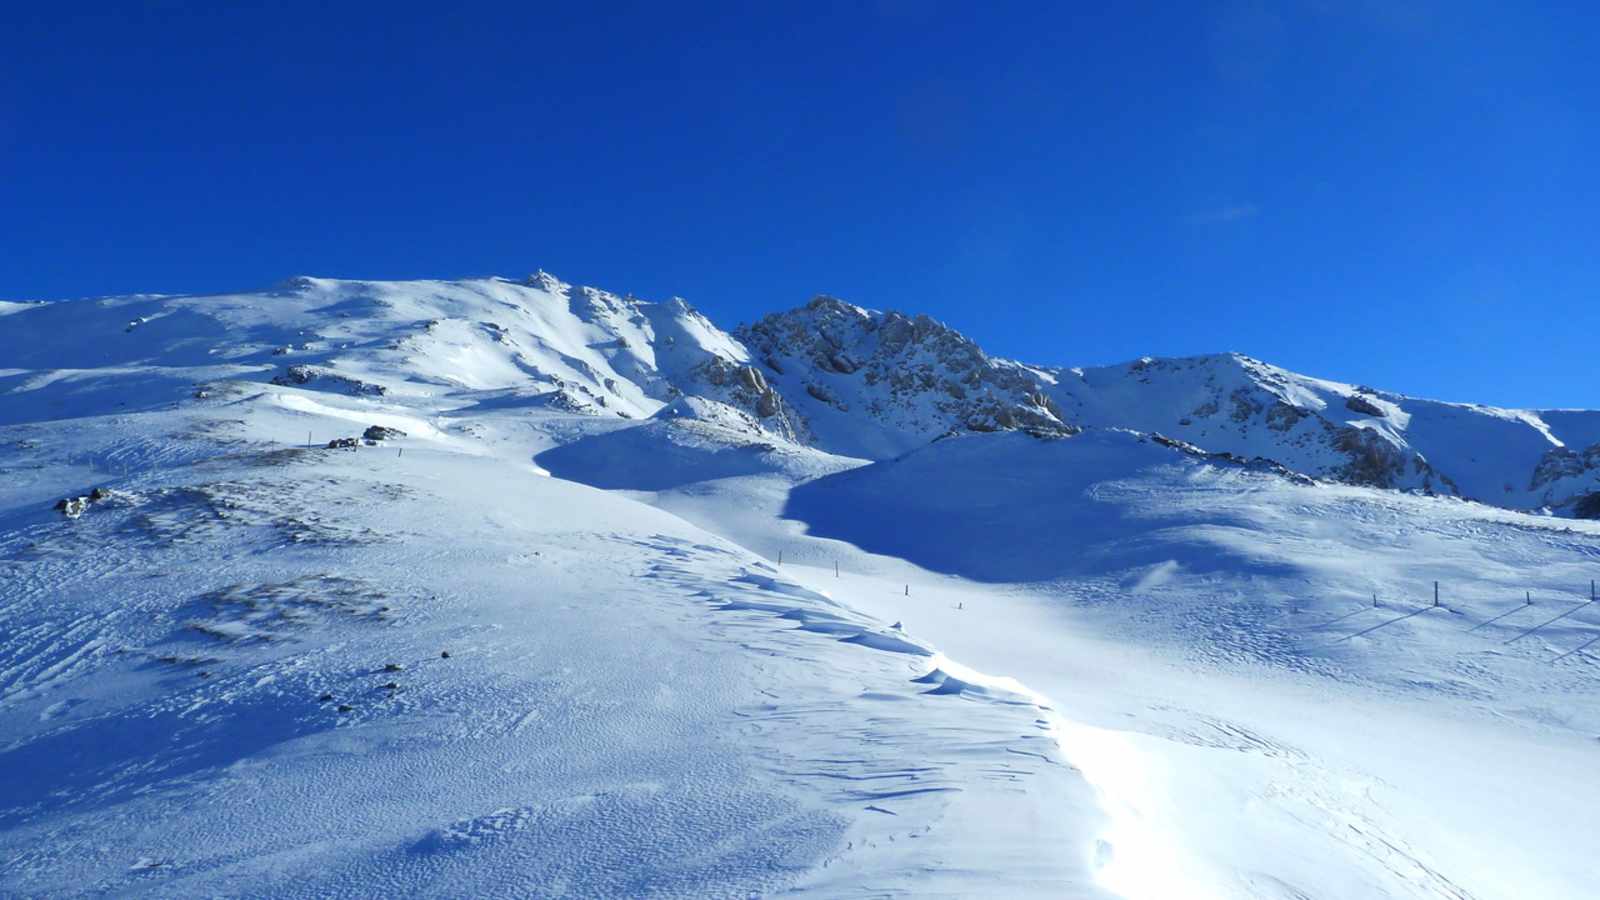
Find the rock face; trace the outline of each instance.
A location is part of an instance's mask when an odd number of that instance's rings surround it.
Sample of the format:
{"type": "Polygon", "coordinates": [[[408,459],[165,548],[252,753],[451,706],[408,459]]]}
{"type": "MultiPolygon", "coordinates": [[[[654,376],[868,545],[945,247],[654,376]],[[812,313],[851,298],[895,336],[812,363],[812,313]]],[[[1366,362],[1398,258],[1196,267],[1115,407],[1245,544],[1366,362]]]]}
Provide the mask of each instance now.
{"type": "MultiPolygon", "coordinates": [[[[1431,471],[1420,457],[1406,452],[1372,429],[1348,426],[1335,432],[1332,443],[1335,449],[1348,456],[1348,461],[1337,468],[1333,473],[1339,480],[1381,488],[1393,488],[1405,485],[1409,474],[1423,475],[1431,471]]],[[[1430,482],[1426,489],[1433,490],[1430,482]]]]}
{"type": "Polygon", "coordinates": [[[1580,477],[1600,470],[1600,442],[1579,452],[1566,447],[1551,448],[1540,460],[1533,473],[1530,484],[1531,489],[1538,490],[1561,480],[1580,477]]]}
{"type": "Polygon", "coordinates": [[[714,355],[696,367],[691,374],[700,385],[688,384],[695,395],[720,402],[753,416],[759,431],[799,443],[809,443],[812,437],[804,419],[774,388],[758,368],[714,355]]]}
{"type": "Polygon", "coordinates": [[[1565,447],[1552,448],[1541,458],[1531,477],[1529,490],[1544,504],[1557,508],[1569,503],[1574,515],[1585,518],[1600,518],[1600,441],[1580,451],[1565,447]]]}
{"type": "Polygon", "coordinates": [[[399,429],[376,425],[367,427],[362,436],[365,441],[376,442],[406,436],[406,432],[399,429]]]}
{"type": "Polygon", "coordinates": [[[868,311],[831,297],[818,296],[802,308],[768,316],[735,332],[753,357],[760,360],[775,388],[803,415],[820,446],[851,455],[879,457],[901,454],[951,431],[1026,430],[1042,434],[1069,435],[1078,429],[1062,417],[1038,373],[1020,364],[989,358],[973,341],[930,317],[868,311]]]}
{"type": "Polygon", "coordinates": [[[1363,415],[1381,417],[1386,415],[1386,411],[1367,397],[1359,393],[1355,393],[1348,396],[1345,402],[1346,408],[1353,412],[1363,415]]]}
{"type": "Polygon", "coordinates": [[[1600,519],[1600,491],[1583,495],[1574,505],[1573,513],[1576,517],[1587,519],[1600,519]]]}

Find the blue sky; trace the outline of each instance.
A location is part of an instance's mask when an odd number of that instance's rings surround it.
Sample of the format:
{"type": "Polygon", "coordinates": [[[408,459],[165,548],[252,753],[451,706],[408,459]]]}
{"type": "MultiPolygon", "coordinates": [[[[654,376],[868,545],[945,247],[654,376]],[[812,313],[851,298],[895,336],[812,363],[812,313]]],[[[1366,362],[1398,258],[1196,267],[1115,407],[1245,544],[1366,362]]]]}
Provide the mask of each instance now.
{"type": "Polygon", "coordinates": [[[1352,2],[1185,4],[949,4],[888,0],[845,4],[482,4],[271,6],[236,4],[0,4],[0,297],[20,298],[247,289],[297,274],[382,278],[521,275],[540,266],[564,278],[648,297],[683,296],[726,325],[829,292],[868,306],[927,312],[965,331],[995,353],[1041,363],[1089,364],[1235,349],[1304,372],[1448,399],[1526,406],[1600,406],[1600,22],[1574,5],[1352,2]]]}

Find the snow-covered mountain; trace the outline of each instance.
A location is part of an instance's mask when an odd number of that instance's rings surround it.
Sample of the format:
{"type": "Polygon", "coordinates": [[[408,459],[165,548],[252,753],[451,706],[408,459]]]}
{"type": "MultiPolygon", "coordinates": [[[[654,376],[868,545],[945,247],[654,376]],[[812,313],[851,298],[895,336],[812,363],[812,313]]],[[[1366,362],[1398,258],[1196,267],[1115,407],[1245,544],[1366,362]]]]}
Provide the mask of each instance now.
{"type": "Polygon", "coordinates": [[[7,399],[0,421],[16,421],[92,399],[106,384],[121,390],[131,376],[144,381],[143,402],[176,402],[212,379],[266,380],[336,393],[405,396],[472,391],[477,403],[555,409],[607,417],[702,422],[759,441],[771,439],[864,459],[890,459],[951,433],[1008,430],[1063,436],[1091,426],[1157,433],[1207,452],[1264,460],[1310,476],[1364,485],[1457,495],[1508,508],[1591,514],[1600,492],[1600,411],[1514,410],[1427,400],[1299,375],[1238,354],[1151,360],[1098,368],[1050,368],[991,357],[967,337],[927,317],[870,311],[826,296],[727,333],[679,298],[658,303],[570,285],[542,271],[521,283],[499,278],[432,282],[379,282],[297,278],[269,292],[208,297],[132,297],[8,307],[7,329],[15,336],[0,374],[7,399]]]}
{"type": "Polygon", "coordinates": [[[1600,415],[1578,411],[1510,411],[1428,401],[1296,375],[1234,354],[1072,370],[998,360],[939,322],[822,299],[726,332],[679,299],[659,303],[566,284],[543,272],[525,280],[379,282],[300,278],[261,293],[0,303],[0,893],[9,896],[1039,896],[1157,898],[1566,898],[1593,887],[1592,854],[1570,837],[1600,828],[1597,575],[1600,415]]]}
{"type": "Polygon", "coordinates": [[[1298,472],[1357,484],[1459,495],[1514,509],[1573,508],[1579,498],[1600,488],[1600,472],[1591,461],[1600,455],[1600,412],[1560,410],[1515,410],[1435,401],[1299,375],[1239,354],[1181,359],[1145,359],[1121,366],[1053,371],[1055,397],[1068,416],[1081,423],[1159,432],[1215,452],[1267,457],[1298,472]]]}
{"type": "Polygon", "coordinates": [[[879,459],[907,452],[953,431],[1029,430],[1041,434],[1071,434],[1076,430],[1046,393],[1038,373],[1008,360],[990,358],[969,338],[927,317],[869,311],[829,297],[818,297],[799,309],[768,316],[735,332],[766,369],[775,386],[801,411],[818,445],[833,452],[879,459]]]}

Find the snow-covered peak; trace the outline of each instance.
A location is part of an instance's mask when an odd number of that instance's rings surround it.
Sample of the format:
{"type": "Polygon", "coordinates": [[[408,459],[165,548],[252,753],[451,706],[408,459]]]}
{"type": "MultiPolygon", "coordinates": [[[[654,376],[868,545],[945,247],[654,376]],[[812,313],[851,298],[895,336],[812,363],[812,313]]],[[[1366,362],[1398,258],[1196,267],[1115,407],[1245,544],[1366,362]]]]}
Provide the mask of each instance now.
{"type": "Polygon", "coordinates": [[[1460,495],[1511,508],[1573,510],[1581,499],[1600,490],[1600,412],[1508,409],[1433,401],[1298,374],[1239,353],[1139,360],[1102,367],[1048,368],[993,357],[962,333],[926,315],[870,310],[827,295],[728,333],[680,297],[658,302],[569,283],[541,270],[521,281],[501,278],[390,282],[298,276],[261,292],[200,296],[137,295],[44,303],[9,303],[0,309],[0,424],[181,403],[213,381],[244,381],[367,397],[429,398],[441,406],[471,406],[492,392],[496,402],[630,420],[647,419],[684,397],[697,398],[676,411],[734,427],[742,440],[794,442],[846,457],[894,458],[952,432],[1015,430],[1058,436],[1097,426],[1157,433],[1209,452],[1269,460],[1306,475],[1368,485],[1460,495]]]}
{"type": "Polygon", "coordinates": [[[800,308],[767,316],[736,332],[783,394],[803,413],[821,447],[871,459],[898,455],[950,432],[1023,429],[1064,435],[1075,430],[1043,392],[1037,375],[1020,364],[989,358],[975,342],[949,327],[926,316],[869,310],[821,295],[800,308]]]}
{"type": "Polygon", "coordinates": [[[1145,359],[1121,365],[1056,371],[1051,393],[1070,420],[1089,426],[1115,426],[1165,434],[1211,451],[1265,457],[1305,474],[1362,484],[1454,494],[1513,508],[1563,507],[1600,486],[1600,471],[1584,467],[1581,454],[1568,461],[1545,462],[1547,454],[1569,445],[1578,451],[1600,440],[1600,412],[1547,413],[1420,399],[1382,390],[1301,375],[1238,353],[1183,358],[1145,359]]]}

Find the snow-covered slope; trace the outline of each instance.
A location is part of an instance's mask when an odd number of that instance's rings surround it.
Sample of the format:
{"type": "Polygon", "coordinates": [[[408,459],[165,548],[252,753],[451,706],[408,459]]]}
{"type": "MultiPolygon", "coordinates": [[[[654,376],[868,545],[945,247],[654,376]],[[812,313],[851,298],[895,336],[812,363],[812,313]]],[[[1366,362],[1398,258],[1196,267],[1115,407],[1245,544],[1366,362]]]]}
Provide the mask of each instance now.
{"type": "Polygon", "coordinates": [[[1600,413],[1588,411],[1527,411],[1438,402],[1303,376],[1234,353],[1185,359],[1147,359],[1121,366],[1053,371],[1051,393],[1071,421],[1161,433],[1215,452],[1269,458],[1299,472],[1360,484],[1458,494],[1496,505],[1522,509],[1571,506],[1586,493],[1600,489],[1600,413]]]}
{"type": "Polygon", "coordinates": [[[1006,430],[1062,435],[1092,426],[1160,433],[1210,452],[1262,457],[1307,475],[1373,486],[1455,494],[1510,508],[1585,513],[1600,490],[1600,412],[1509,410],[1432,401],[1302,376],[1237,354],[1156,360],[1086,370],[1034,367],[988,356],[971,340],[926,317],[869,311],[826,296],[726,333],[680,299],[656,303],[566,284],[542,271],[521,283],[495,278],[459,281],[381,282],[297,278],[269,292],[203,297],[137,297],[8,306],[0,365],[0,423],[176,402],[217,379],[269,380],[314,391],[386,397],[467,397],[479,408],[548,408],[609,418],[702,421],[750,441],[798,444],[854,458],[889,459],[951,433],[1006,430]]]}
{"type": "MultiPolygon", "coordinates": [[[[620,896],[739,897],[775,893],[1098,895],[1088,852],[1102,816],[1090,786],[1063,759],[1036,700],[1001,690],[943,690],[936,647],[801,585],[752,552],[662,510],[542,473],[529,456],[604,422],[653,435],[670,426],[508,403],[482,366],[459,386],[404,377],[382,350],[367,357],[326,354],[317,364],[385,392],[271,382],[272,367],[203,365],[205,396],[187,394],[195,367],[165,366],[156,379],[132,356],[83,377],[93,393],[55,395],[65,403],[93,401],[114,411],[76,415],[41,403],[38,420],[0,425],[0,895],[13,896],[620,896]],[[148,395],[152,383],[172,385],[168,403],[148,395]]],[[[647,440],[631,465],[654,465],[647,440]]],[[[379,323],[351,322],[350,342],[379,323]]]]}
{"type": "Polygon", "coordinates": [[[1093,429],[1062,441],[993,433],[948,438],[905,456],[783,487],[753,475],[661,492],[653,502],[786,562],[785,570],[853,605],[936,637],[944,652],[968,664],[1018,678],[1063,716],[1064,753],[1097,788],[1110,820],[1101,884],[1138,898],[1567,898],[1590,894],[1592,857],[1569,848],[1564,835],[1600,827],[1600,790],[1588,774],[1600,761],[1599,604],[1591,602],[1591,581],[1600,571],[1600,524],[1536,517],[1452,499],[1287,478],[1259,467],[1178,452],[1136,433],[1093,429]]]}
{"type": "Polygon", "coordinates": [[[1593,861],[1572,835],[1596,830],[1600,623],[1587,590],[1600,571],[1600,525],[1517,510],[1578,511],[1595,484],[1600,417],[1583,411],[1509,411],[1436,403],[1299,376],[1235,355],[1071,371],[998,361],[939,323],[822,300],[727,334],[679,300],[653,304],[540,276],[523,281],[376,282],[297,279],[271,291],[207,297],[129,297],[0,307],[0,895],[905,896],[1565,898],[1590,890],[1593,861]]]}
{"type": "Polygon", "coordinates": [[[495,278],[448,282],[377,282],[298,278],[268,292],[199,297],[133,297],[43,304],[6,318],[0,386],[6,398],[0,422],[171,403],[216,379],[268,381],[322,392],[403,399],[465,394],[490,407],[542,407],[628,418],[646,418],[687,392],[717,403],[730,403],[774,434],[794,436],[792,417],[747,365],[745,349],[681,300],[651,303],[565,284],[542,272],[522,283],[495,278]],[[131,378],[142,383],[139,391],[126,390],[131,378]]]}

